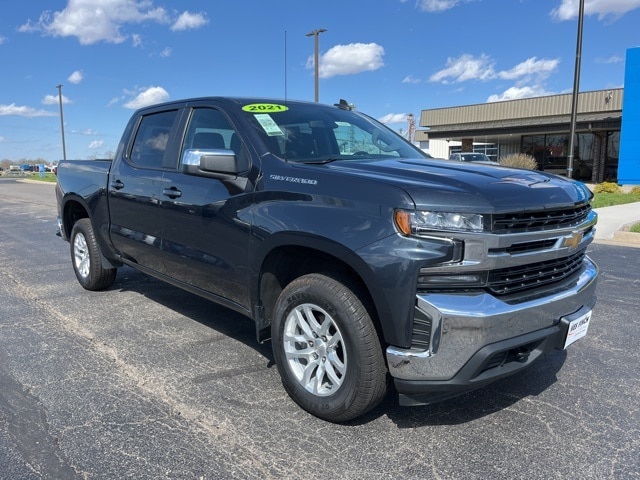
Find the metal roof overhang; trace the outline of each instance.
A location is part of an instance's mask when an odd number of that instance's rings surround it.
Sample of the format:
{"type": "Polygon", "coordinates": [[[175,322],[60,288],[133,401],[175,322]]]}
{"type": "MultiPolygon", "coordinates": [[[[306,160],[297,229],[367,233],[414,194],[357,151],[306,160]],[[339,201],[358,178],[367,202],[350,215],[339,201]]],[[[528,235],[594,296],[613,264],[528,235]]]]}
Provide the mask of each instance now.
{"type": "MultiPolygon", "coordinates": [[[[438,125],[422,131],[427,133],[429,139],[461,140],[463,138],[472,138],[482,137],[484,141],[497,141],[502,138],[517,135],[526,135],[564,133],[568,133],[570,129],[571,115],[559,115],[557,116],[524,118],[516,120],[512,119],[451,125],[438,125]]],[[[576,131],[581,132],[593,130],[621,129],[622,112],[579,113],[576,120],[576,131]]]]}

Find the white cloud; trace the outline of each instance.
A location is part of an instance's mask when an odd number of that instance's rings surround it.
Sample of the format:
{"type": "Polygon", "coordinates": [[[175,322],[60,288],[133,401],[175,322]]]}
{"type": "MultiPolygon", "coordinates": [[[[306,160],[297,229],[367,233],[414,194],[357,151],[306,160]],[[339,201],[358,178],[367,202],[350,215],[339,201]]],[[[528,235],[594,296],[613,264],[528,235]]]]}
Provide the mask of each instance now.
{"type": "Polygon", "coordinates": [[[71,83],[74,84],[79,84],[84,78],[84,77],[81,71],[77,70],[76,70],[69,76],[67,80],[71,83]]]}
{"type": "Polygon", "coordinates": [[[93,136],[98,135],[98,132],[90,128],[87,128],[80,132],[80,134],[86,136],[93,136]]]}
{"type": "Polygon", "coordinates": [[[484,54],[479,57],[474,57],[469,54],[464,54],[457,58],[448,58],[445,68],[430,76],[429,81],[434,82],[440,82],[445,84],[458,83],[473,80],[480,80],[484,81],[496,79],[511,80],[521,79],[523,81],[534,77],[539,81],[548,78],[550,74],[557,70],[559,59],[539,59],[532,57],[507,70],[495,71],[495,62],[492,58],[484,54]]]}
{"type": "Polygon", "coordinates": [[[163,24],[171,23],[169,16],[163,8],[153,8],[151,1],[141,0],[68,0],[67,6],[62,11],[44,11],[35,24],[30,21],[18,28],[19,32],[39,32],[56,37],[64,37],[75,36],[82,45],[88,45],[103,41],[109,43],[121,43],[128,37],[121,31],[126,24],[139,24],[149,22],[163,24]]]}
{"type": "Polygon", "coordinates": [[[6,37],[0,35],[0,45],[4,44],[6,41],[7,40],[6,37]]]}
{"type": "Polygon", "coordinates": [[[415,84],[421,83],[421,79],[413,77],[413,75],[409,75],[403,79],[402,82],[402,83],[406,83],[415,84]]]}
{"type": "Polygon", "coordinates": [[[624,58],[620,56],[614,55],[613,56],[606,58],[597,58],[595,62],[599,64],[614,64],[624,62],[624,58]]]}
{"type": "Polygon", "coordinates": [[[139,34],[132,34],[132,44],[134,47],[138,47],[142,45],[142,36],[139,34]]]}
{"type": "MultiPolygon", "coordinates": [[[[337,45],[328,50],[325,54],[321,55],[319,62],[319,76],[322,78],[328,78],[339,75],[347,75],[356,74],[365,71],[373,71],[379,69],[384,65],[383,61],[384,51],[383,47],[374,43],[365,44],[361,43],[355,43],[346,45],[337,45]]],[[[310,56],[305,67],[310,68],[314,68],[314,57],[310,56]]]]}
{"type": "Polygon", "coordinates": [[[51,112],[44,110],[37,110],[31,107],[23,106],[16,106],[14,102],[13,104],[8,105],[4,105],[0,104],[0,116],[11,116],[34,117],[53,116],[57,116],[57,113],[51,112]]]}
{"type": "MultiPolygon", "coordinates": [[[[640,0],[585,0],[584,7],[584,16],[597,15],[599,20],[604,20],[609,19],[614,20],[635,9],[640,8],[640,0]]],[[[549,13],[553,19],[560,21],[570,20],[578,17],[579,9],[579,0],[560,0],[560,5],[549,13]]]]}
{"type": "Polygon", "coordinates": [[[553,94],[548,92],[540,85],[534,85],[536,86],[512,87],[508,89],[500,95],[492,95],[487,99],[487,103],[502,101],[544,96],[553,94]]]}
{"type": "Polygon", "coordinates": [[[117,96],[119,97],[115,97],[112,99],[107,103],[107,107],[110,107],[119,103],[125,99],[127,97],[123,96],[117,96]]]}
{"type": "Polygon", "coordinates": [[[453,8],[458,4],[461,3],[461,0],[418,0],[417,3],[418,8],[424,11],[431,12],[441,12],[453,8]]]}
{"type": "Polygon", "coordinates": [[[173,24],[170,28],[173,31],[181,31],[183,30],[200,28],[208,23],[208,20],[205,13],[193,13],[186,11],[184,11],[173,24]]]}
{"type": "MultiPolygon", "coordinates": [[[[43,99],[41,103],[44,105],[59,105],[60,101],[60,99],[59,95],[55,95],[51,94],[50,95],[46,95],[43,99]]],[[[63,105],[64,104],[68,104],[72,103],[66,96],[62,95],[61,100],[63,105]]]]}
{"type": "Polygon", "coordinates": [[[378,121],[384,124],[405,123],[407,122],[407,114],[401,113],[399,114],[388,114],[378,119],[378,121]]]}
{"type": "Polygon", "coordinates": [[[161,51],[160,56],[164,58],[171,56],[172,52],[172,50],[170,47],[166,47],[161,51]]]}
{"type": "Polygon", "coordinates": [[[0,143],[7,143],[8,141],[7,137],[1,136],[0,137],[0,143]]]}
{"type": "Polygon", "coordinates": [[[104,141],[100,140],[95,140],[91,142],[88,147],[90,149],[98,149],[103,147],[104,145],[104,141]]]}
{"type": "Polygon", "coordinates": [[[137,109],[146,106],[164,102],[169,99],[169,93],[164,88],[156,86],[157,87],[149,87],[137,94],[135,98],[125,103],[123,107],[131,109],[137,109]]]}
{"type": "Polygon", "coordinates": [[[429,82],[457,83],[469,80],[485,80],[495,77],[494,62],[490,57],[484,54],[476,58],[469,54],[464,54],[457,58],[448,58],[445,68],[430,76],[429,82]]]}
{"type": "Polygon", "coordinates": [[[511,80],[527,76],[534,75],[546,78],[552,72],[556,70],[559,63],[559,59],[551,59],[553,60],[545,59],[539,60],[535,57],[532,57],[517,65],[509,70],[498,72],[498,77],[502,79],[511,80]]]}

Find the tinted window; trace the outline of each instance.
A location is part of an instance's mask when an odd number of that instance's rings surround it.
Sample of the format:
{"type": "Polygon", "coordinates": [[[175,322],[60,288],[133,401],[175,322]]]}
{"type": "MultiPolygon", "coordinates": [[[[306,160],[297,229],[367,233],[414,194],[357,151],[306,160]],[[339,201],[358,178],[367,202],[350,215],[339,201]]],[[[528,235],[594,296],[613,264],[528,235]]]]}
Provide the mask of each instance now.
{"type": "Polygon", "coordinates": [[[171,130],[172,127],[178,116],[178,110],[172,110],[143,116],[137,130],[129,159],[135,166],[143,168],[162,168],[170,163],[166,156],[171,130]]]}
{"type": "Polygon", "coordinates": [[[245,171],[248,167],[248,157],[240,139],[235,130],[225,115],[219,110],[212,108],[197,108],[193,109],[182,147],[182,152],[188,149],[196,150],[209,149],[220,149],[233,151],[236,156],[240,171],[245,171]]]}
{"type": "Polygon", "coordinates": [[[321,105],[293,104],[279,110],[255,112],[244,110],[243,114],[249,118],[269,151],[287,160],[311,163],[338,160],[353,160],[395,158],[426,158],[423,152],[380,123],[358,112],[321,105]]]}

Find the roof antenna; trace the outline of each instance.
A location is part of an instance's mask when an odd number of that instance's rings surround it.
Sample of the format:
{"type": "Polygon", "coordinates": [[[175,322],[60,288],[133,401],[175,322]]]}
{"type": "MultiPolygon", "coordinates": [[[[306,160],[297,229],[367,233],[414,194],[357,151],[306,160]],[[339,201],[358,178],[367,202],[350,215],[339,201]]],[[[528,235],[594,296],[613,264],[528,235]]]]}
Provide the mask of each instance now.
{"type": "Polygon", "coordinates": [[[355,105],[351,104],[344,99],[340,99],[339,103],[333,105],[343,110],[348,110],[350,111],[355,109],[355,105]]]}
{"type": "Polygon", "coordinates": [[[287,102],[287,32],[285,29],[284,34],[284,87],[284,95],[285,105],[287,102]]]}

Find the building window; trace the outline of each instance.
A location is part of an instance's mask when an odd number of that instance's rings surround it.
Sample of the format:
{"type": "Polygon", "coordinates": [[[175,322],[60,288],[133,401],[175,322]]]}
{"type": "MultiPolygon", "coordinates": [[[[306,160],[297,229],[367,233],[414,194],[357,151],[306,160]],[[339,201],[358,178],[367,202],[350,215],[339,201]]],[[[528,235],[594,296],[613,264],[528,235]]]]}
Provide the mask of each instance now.
{"type": "Polygon", "coordinates": [[[607,140],[605,158],[605,165],[604,178],[608,181],[617,182],[618,164],[620,141],[620,131],[607,131],[607,140]]]}
{"type": "MultiPolygon", "coordinates": [[[[569,135],[533,135],[522,137],[522,152],[534,156],[540,170],[562,175],[566,175],[568,163],[569,135]]],[[[601,163],[602,153],[599,146],[603,142],[597,142],[594,133],[589,132],[576,134],[576,139],[574,146],[573,178],[588,181],[602,175],[601,169],[597,176],[593,176],[594,164],[599,169],[603,168],[601,163]]],[[[607,140],[604,173],[605,179],[610,179],[614,181],[617,177],[619,143],[620,131],[610,131],[606,133],[607,140]]]]}
{"type": "MultiPolygon", "coordinates": [[[[498,161],[499,155],[499,148],[497,144],[493,143],[474,143],[473,148],[473,153],[480,153],[484,154],[488,156],[490,160],[494,161],[498,161]]],[[[449,150],[449,155],[456,153],[462,153],[462,146],[451,146],[449,150]]]]}

